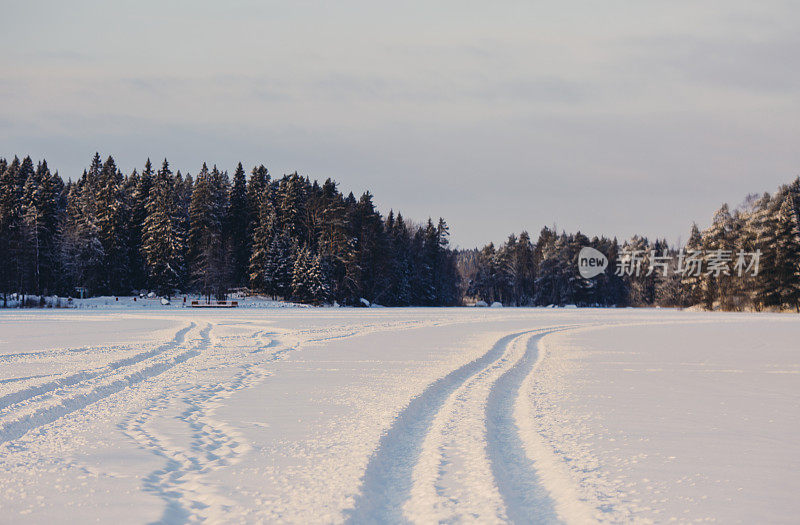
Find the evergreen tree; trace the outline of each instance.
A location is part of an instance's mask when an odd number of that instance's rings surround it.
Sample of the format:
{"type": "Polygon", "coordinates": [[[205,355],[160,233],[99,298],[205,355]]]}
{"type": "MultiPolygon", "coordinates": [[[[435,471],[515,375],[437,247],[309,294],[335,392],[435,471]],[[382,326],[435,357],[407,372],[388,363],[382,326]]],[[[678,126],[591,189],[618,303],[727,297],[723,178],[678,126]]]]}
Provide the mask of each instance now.
{"type": "Polygon", "coordinates": [[[388,281],[382,271],[385,267],[386,247],[386,239],[382,221],[372,202],[372,196],[369,192],[365,192],[356,205],[349,210],[349,217],[353,246],[353,259],[349,261],[346,279],[351,303],[356,305],[362,297],[374,303],[381,300],[388,289],[388,281]]]}
{"type": "Polygon", "coordinates": [[[489,243],[481,249],[478,255],[477,269],[473,278],[467,290],[468,294],[491,305],[497,298],[496,284],[498,269],[496,251],[493,243],[489,243]]]}
{"type": "Polygon", "coordinates": [[[287,233],[294,242],[300,244],[306,237],[304,218],[306,201],[306,188],[305,180],[296,173],[282,178],[278,185],[275,205],[278,228],[287,233]]]}
{"type": "Polygon", "coordinates": [[[223,218],[220,214],[225,202],[219,202],[223,194],[217,186],[221,178],[214,180],[205,163],[196,178],[194,185],[189,209],[188,258],[192,279],[198,290],[210,300],[212,294],[221,298],[227,290],[229,269],[227,263],[226,244],[223,238],[223,218]]]}
{"type": "Polygon", "coordinates": [[[3,293],[4,305],[7,306],[7,294],[20,290],[23,238],[23,228],[21,210],[19,204],[22,194],[24,181],[21,180],[21,162],[16,156],[9,165],[5,165],[5,169],[0,174],[0,287],[3,293]]]}
{"type": "Polygon", "coordinates": [[[230,205],[228,213],[228,223],[227,227],[230,238],[232,259],[231,278],[234,286],[245,286],[251,249],[249,233],[250,225],[250,216],[246,183],[244,170],[241,163],[239,163],[233,177],[233,183],[230,194],[230,205]]]}
{"type": "Polygon", "coordinates": [[[103,286],[102,277],[104,273],[102,267],[105,255],[100,237],[100,232],[94,210],[94,206],[88,173],[84,172],[80,180],[69,188],[65,225],[61,243],[65,269],[69,277],[71,291],[77,288],[84,288],[91,294],[99,293],[103,286]]]}
{"type": "Polygon", "coordinates": [[[781,307],[788,307],[800,312],[800,221],[795,203],[795,194],[786,191],[775,219],[775,237],[776,241],[772,249],[776,253],[774,266],[771,270],[774,284],[774,304],[781,307]]]}
{"type": "Polygon", "coordinates": [[[331,294],[321,255],[312,253],[308,247],[303,247],[298,253],[293,266],[291,286],[292,298],[297,301],[313,304],[321,304],[329,301],[331,294]]]}
{"type": "Polygon", "coordinates": [[[131,281],[133,289],[146,289],[149,274],[146,262],[143,255],[144,225],[147,214],[147,205],[155,174],[149,157],[140,176],[134,171],[131,177],[129,246],[128,254],[131,270],[131,281]]]}
{"type": "MultiPolygon", "coordinates": [[[[703,232],[703,249],[708,263],[708,257],[713,257],[715,253],[732,255],[734,250],[733,221],[728,205],[724,204],[714,215],[710,228],[703,232]]],[[[719,273],[707,268],[702,277],[703,300],[707,309],[713,309],[717,304],[724,309],[730,309],[730,303],[719,304],[731,296],[731,285],[732,281],[729,270],[727,274],[723,271],[719,273]]]]}
{"type": "Polygon", "coordinates": [[[287,231],[281,231],[273,237],[266,253],[263,272],[264,291],[276,298],[280,297],[286,299],[291,295],[291,283],[294,269],[296,248],[287,231]]]}
{"type": "Polygon", "coordinates": [[[148,267],[151,285],[157,293],[170,298],[180,284],[183,272],[181,255],[184,251],[185,242],[181,235],[181,217],[175,192],[175,181],[166,158],[153,183],[146,206],[147,214],[143,230],[143,253],[148,267]]]}
{"type": "MultiPolygon", "coordinates": [[[[700,303],[703,299],[704,294],[703,291],[702,274],[695,270],[694,267],[686,267],[686,262],[683,262],[684,266],[681,270],[681,283],[683,290],[683,301],[685,306],[692,306],[700,303]]],[[[702,249],[702,238],[697,224],[693,223],[691,229],[689,238],[685,248],[685,256],[689,257],[693,255],[699,254],[702,249]]],[[[703,272],[701,267],[700,272],[703,272]]]]}
{"type": "Polygon", "coordinates": [[[318,253],[313,256],[310,262],[307,285],[310,295],[310,301],[314,304],[321,304],[330,302],[332,295],[330,284],[329,267],[322,255],[318,253]]]}
{"type": "Polygon", "coordinates": [[[60,216],[59,197],[63,184],[58,176],[50,173],[46,161],[41,161],[34,173],[30,175],[23,188],[22,205],[21,211],[23,218],[24,240],[26,247],[23,251],[27,254],[26,266],[27,280],[31,285],[30,290],[37,295],[51,293],[57,290],[59,279],[58,271],[60,259],[58,251],[58,241],[60,216]]]}
{"type": "Polygon", "coordinates": [[[271,177],[266,167],[261,165],[252,169],[250,178],[247,184],[247,201],[249,217],[249,226],[248,233],[252,241],[254,231],[260,217],[262,203],[264,199],[271,199],[271,194],[270,190],[271,182],[271,177]]]}
{"type": "MultiPolygon", "coordinates": [[[[126,207],[126,203],[123,197],[123,178],[113,159],[110,155],[97,174],[91,193],[93,194],[95,222],[100,243],[102,245],[103,259],[101,265],[103,274],[99,281],[99,289],[94,291],[101,293],[116,294],[128,293],[130,289],[128,250],[129,241],[126,226],[129,211],[126,207]]],[[[95,159],[99,159],[98,153],[95,159]]]]}
{"type": "Polygon", "coordinates": [[[548,230],[546,235],[539,239],[541,257],[537,271],[537,276],[535,292],[535,300],[538,305],[560,305],[567,304],[571,299],[569,288],[570,281],[568,240],[565,234],[558,235],[548,230]]]}
{"type": "MultiPolygon", "coordinates": [[[[193,187],[193,180],[190,174],[185,175],[185,178],[179,170],[175,173],[174,182],[174,188],[176,204],[177,230],[178,238],[183,240],[179,257],[181,264],[181,272],[179,275],[178,287],[182,289],[188,288],[192,277],[187,273],[188,268],[186,262],[188,255],[188,244],[186,241],[188,237],[189,225],[189,209],[193,187]]],[[[220,205],[223,211],[226,205],[224,202],[220,201],[220,205]]],[[[228,194],[225,194],[221,199],[226,199],[228,194]]],[[[223,215],[224,211],[219,212],[223,215]]]]}
{"type": "Polygon", "coordinates": [[[124,176],[111,156],[103,163],[98,152],[80,178],[65,185],[42,161],[35,170],[31,159],[0,160],[0,291],[42,294],[57,290],[72,294],[79,288],[81,294],[124,293],[131,289],[152,289],[168,297],[177,290],[193,286],[207,295],[224,296],[230,285],[243,283],[237,275],[247,271],[251,287],[269,294],[317,304],[334,300],[357,305],[361,297],[390,305],[425,304],[457,304],[460,294],[456,264],[457,253],[449,248],[447,224],[441,219],[422,228],[410,227],[400,214],[391,213],[385,222],[374,206],[369,191],[358,200],[351,193],[345,199],[331,179],[321,184],[294,173],[272,183],[265,167],[257,167],[248,183],[239,164],[232,184],[225,172],[204,167],[196,181],[178,171],[173,175],[166,160],[157,174],[148,159],[143,171],[124,176]]]}
{"type": "Polygon", "coordinates": [[[390,284],[388,294],[390,298],[389,305],[396,306],[405,306],[413,304],[412,290],[413,266],[411,239],[410,233],[401,214],[395,218],[393,211],[390,211],[386,221],[386,229],[392,255],[389,260],[388,275],[390,284]]]}

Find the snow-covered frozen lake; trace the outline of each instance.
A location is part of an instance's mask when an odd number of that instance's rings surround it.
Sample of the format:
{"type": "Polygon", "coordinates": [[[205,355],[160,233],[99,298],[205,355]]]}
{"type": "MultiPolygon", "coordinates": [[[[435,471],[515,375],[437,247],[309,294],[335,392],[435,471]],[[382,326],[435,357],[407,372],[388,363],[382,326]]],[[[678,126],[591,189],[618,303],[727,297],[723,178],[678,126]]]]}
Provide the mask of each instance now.
{"type": "Polygon", "coordinates": [[[174,308],[162,310],[0,310],[0,521],[14,523],[272,522],[313,523],[451,522],[586,523],[717,521],[723,523],[797,523],[800,503],[800,316],[763,314],[716,314],[662,310],[522,309],[325,309],[195,310],[174,308]]]}

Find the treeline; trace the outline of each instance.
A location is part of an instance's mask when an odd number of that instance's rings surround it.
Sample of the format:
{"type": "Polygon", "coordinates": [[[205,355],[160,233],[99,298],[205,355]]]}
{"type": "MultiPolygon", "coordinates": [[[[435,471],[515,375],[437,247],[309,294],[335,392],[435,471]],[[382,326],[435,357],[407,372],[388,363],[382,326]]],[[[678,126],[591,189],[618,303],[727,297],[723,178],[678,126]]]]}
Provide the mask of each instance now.
{"type": "Polygon", "coordinates": [[[508,306],[540,306],[574,304],[584,306],[608,306],[624,304],[627,296],[626,284],[623,279],[607,272],[590,281],[580,277],[576,263],[579,251],[585,246],[595,247],[608,256],[610,261],[615,262],[619,248],[618,241],[595,237],[591,239],[580,233],[574,234],[556,233],[555,229],[544,227],[535,243],[524,230],[519,236],[512,234],[507,241],[498,247],[491,243],[479,250],[460,253],[459,267],[465,282],[464,295],[489,303],[500,302],[508,306]]]}
{"type": "Polygon", "coordinates": [[[543,228],[536,242],[525,232],[511,236],[499,248],[491,244],[479,249],[459,253],[459,269],[463,277],[462,291],[471,300],[499,301],[507,305],[651,306],[692,307],[728,310],[800,309],[800,177],[791,184],[780,187],[774,195],[748,196],[742,205],[732,211],[725,204],[714,214],[711,226],[701,232],[694,223],[685,247],[669,246],[665,240],[652,240],[637,236],[621,243],[615,238],[598,237],[590,238],[582,234],[557,233],[554,228],[543,228]],[[584,279],[579,275],[577,261],[579,251],[586,246],[594,247],[609,258],[609,269],[594,279],[584,279]],[[627,254],[641,254],[640,271],[619,271],[627,254]],[[656,271],[648,271],[651,266],[658,266],[656,271]]]}
{"type": "Polygon", "coordinates": [[[362,299],[385,305],[455,305],[459,300],[456,254],[449,246],[447,224],[441,219],[418,227],[391,212],[384,219],[375,207],[368,191],[358,199],[351,193],[345,197],[330,178],[321,184],[294,173],[274,180],[263,165],[255,167],[248,179],[240,162],[231,179],[226,171],[204,165],[194,177],[172,172],[166,158],[158,171],[147,161],[142,171],[123,174],[111,156],[104,163],[98,153],[79,179],[65,183],[43,160],[35,165],[31,158],[0,159],[0,291],[5,299],[9,293],[73,296],[80,288],[90,295],[126,295],[146,289],[168,297],[181,291],[222,298],[230,289],[243,288],[281,298],[315,304],[327,303],[360,304],[362,299]]]}

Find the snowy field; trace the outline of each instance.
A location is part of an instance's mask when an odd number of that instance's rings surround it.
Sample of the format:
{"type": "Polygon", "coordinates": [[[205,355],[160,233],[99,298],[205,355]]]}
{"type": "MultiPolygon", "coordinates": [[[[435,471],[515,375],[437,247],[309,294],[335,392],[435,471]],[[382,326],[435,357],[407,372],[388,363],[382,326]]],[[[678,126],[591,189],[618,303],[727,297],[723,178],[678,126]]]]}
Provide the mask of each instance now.
{"type": "Polygon", "coordinates": [[[79,310],[0,310],[0,521],[11,523],[289,522],[294,523],[499,522],[536,523],[647,522],[797,523],[800,505],[800,317],[792,315],[715,314],[658,310],[526,309],[246,309],[221,310],[100,308],[79,310]]]}

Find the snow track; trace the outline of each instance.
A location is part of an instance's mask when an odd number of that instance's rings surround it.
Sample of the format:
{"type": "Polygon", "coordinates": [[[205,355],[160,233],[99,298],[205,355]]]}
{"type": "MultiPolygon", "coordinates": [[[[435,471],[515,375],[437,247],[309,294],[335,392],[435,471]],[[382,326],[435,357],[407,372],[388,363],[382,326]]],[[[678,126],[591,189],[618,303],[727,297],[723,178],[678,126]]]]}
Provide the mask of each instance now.
{"type": "Polygon", "coordinates": [[[154,350],[145,352],[113,362],[99,370],[75,374],[12,394],[7,395],[0,406],[0,444],[16,439],[41,426],[45,425],[131,386],[158,375],[195,356],[208,345],[209,325],[199,333],[200,339],[188,348],[182,346],[186,334],[196,326],[193,322],[187,327],[179,330],[171,341],[154,350]]]}
{"type": "Polygon", "coordinates": [[[532,462],[526,457],[513,415],[513,406],[525,378],[532,370],[537,357],[536,344],[543,335],[566,329],[558,327],[514,333],[502,337],[482,356],[433,382],[401,412],[390,429],[384,434],[365,471],[361,492],[348,516],[351,523],[384,522],[516,522],[521,523],[557,521],[548,495],[539,483],[532,462]]]}
{"type": "Polygon", "coordinates": [[[143,448],[167,460],[164,466],[152,472],[144,478],[144,490],[156,495],[165,501],[165,510],[159,522],[194,522],[208,520],[215,522],[240,518],[235,502],[220,493],[206,477],[208,473],[239,462],[251,448],[236,430],[228,424],[215,418],[215,411],[223,401],[237,391],[255,385],[270,374],[258,367],[248,366],[228,382],[194,391],[179,401],[188,408],[177,418],[186,425],[191,441],[187,448],[173,442],[166,436],[159,433],[153,420],[174,400],[167,396],[161,398],[146,410],[122,423],[119,427],[143,448]]]}
{"type": "Polygon", "coordinates": [[[699,314],[672,310],[454,309],[314,309],[291,311],[184,311],[158,313],[0,312],[0,507],[5,521],[16,523],[78,523],[109,520],[121,525],[147,523],[595,523],[693,521],[790,523],[798,513],[798,384],[800,372],[796,344],[800,331],[796,316],[699,314]]]}
{"type": "MultiPolygon", "coordinates": [[[[34,397],[53,392],[102,375],[107,375],[121,368],[135,364],[163,353],[180,345],[184,340],[186,333],[196,325],[191,323],[176,333],[172,340],[153,350],[142,352],[130,357],[115,361],[102,368],[89,371],[83,371],[62,377],[52,381],[26,388],[22,390],[10,393],[0,397],[0,410],[7,408],[12,405],[25,401],[34,397]]],[[[32,354],[18,354],[30,358],[32,354]]]]}
{"type": "Polygon", "coordinates": [[[491,462],[493,475],[504,503],[508,520],[515,523],[550,523],[558,521],[551,497],[544,488],[527,451],[526,443],[520,431],[525,425],[515,414],[515,409],[518,399],[527,397],[521,391],[525,381],[532,373],[538,357],[538,343],[546,335],[560,331],[556,329],[547,331],[529,338],[523,355],[496,380],[487,399],[485,412],[486,424],[486,451],[491,462]]]}

